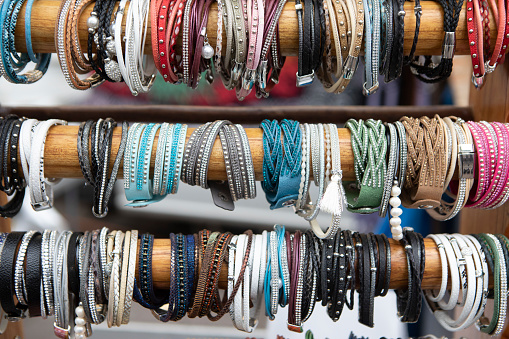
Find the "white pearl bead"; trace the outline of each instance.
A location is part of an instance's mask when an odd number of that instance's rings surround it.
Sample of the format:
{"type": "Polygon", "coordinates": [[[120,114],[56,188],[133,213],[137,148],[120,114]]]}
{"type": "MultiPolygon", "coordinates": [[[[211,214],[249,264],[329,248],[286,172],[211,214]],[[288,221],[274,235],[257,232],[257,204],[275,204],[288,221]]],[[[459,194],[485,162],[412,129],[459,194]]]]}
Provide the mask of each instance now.
{"type": "Polygon", "coordinates": [[[77,317],[79,317],[84,318],[85,317],[85,313],[83,307],[81,306],[77,306],[79,307],[76,307],[75,313],[77,317]]]}
{"type": "Polygon", "coordinates": [[[97,29],[99,26],[99,20],[97,16],[90,16],[87,20],[87,26],[88,28],[97,29]]]}
{"type": "Polygon", "coordinates": [[[399,207],[401,204],[401,200],[397,197],[391,197],[389,200],[389,204],[393,207],[399,207]]]}
{"type": "Polygon", "coordinates": [[[203,46],[202,51],[202,57],[206,59],[211,59],[214,55],[214,51],[213,47],[208,44],[207,44],[203,46]]]}
{"type": "Polygon", "coordinates": [[[395,207],[396,208],[392,208],[390,212],[391,216],[396,217],[397,217],[401,216],[403,211],[402,210],[401,208],[395,207]]]}
{"type": "Polygon", "coordinates": [[[400,226],[401,224],[401,219],[398,217],[392,217],[389,222],[392,227],[400,226]]]}
{"type": "Polygon", "coordinates": [[[402,234],[402,228],[401,226],[391,227],[391,232],[394,238],[397,236],[402,234]]]}
{"type": "Polygon", "coordinates": [[[87,331],[86,330],[85,326],[77,325],[79,326],[75,326],[74,331],[77,334],[83,334],[87,331]]]}
{"type": "Polygon", "coordinates": [[[75,334],[74,338],[77,339],[84,339],[86,338],[85,334],[75,334]]]}
{"type": "Polygon", "coordinates": [[[282,279],[278,279],[278,289],[282,288],[283,284],[283,283],[282,279]]]}
{"type": "Polygon", "coordinates": [[[394,197],[399,196],[401,193],[401,189],[397,186],[393,186],[391,190],[391,195],[394,197]]]}
{"type": "Polygon", "coordinates": [[[403,238],[402,234],[398,234],[400,235],[393,235],[393,239],[397,241],[399,241],[403,238]]]}
{"type": "Polygon", "coordinates": [[[84,318],[78,317],[76,318],[75,319],[75,325],[81,326],[85,326],[86,324],[86,320],[84,318]]]}

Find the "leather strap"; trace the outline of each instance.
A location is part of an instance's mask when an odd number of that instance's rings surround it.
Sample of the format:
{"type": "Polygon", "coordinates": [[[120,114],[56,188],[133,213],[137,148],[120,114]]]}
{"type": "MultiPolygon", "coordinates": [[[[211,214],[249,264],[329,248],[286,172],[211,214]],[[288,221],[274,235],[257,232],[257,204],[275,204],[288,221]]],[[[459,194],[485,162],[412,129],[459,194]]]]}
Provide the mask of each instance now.
{"type": "Polygon", "coordinates": [[[404,117],[400,120],[402,121],[406,131],[408,152],[410,161],[407,164],[407,171],[405,183],[405,190],[403,190],[401,197],[404,206],[410,208],[434,208],[440,205],[440,199],[444,189],[445,178],[447,167],[446,163],[445,140],[445,135],[443,127],[437,117],[433,118],[423,117],[419,119],[404,117]]]}
{"type": "Polygon", "coordinates": [[[26,255],[25,282],[27,296],[26,300],[28,305],[29,317],[41,316],[41,284],[42,276],[41,255],[42,235],[39,233],[34,236],[28,245],[26,255]]]}
{"type": "Polygon", "coordinates": [[[1,253],[0,268],[0,303],[4,312],[8,318],[23,318],[23,310],[18,308],[18,307],[14,302],[13,296],[15,295],[14,286],[14,268],[18,246],[25,232],[11,232],[6,239],[1,253]]]}

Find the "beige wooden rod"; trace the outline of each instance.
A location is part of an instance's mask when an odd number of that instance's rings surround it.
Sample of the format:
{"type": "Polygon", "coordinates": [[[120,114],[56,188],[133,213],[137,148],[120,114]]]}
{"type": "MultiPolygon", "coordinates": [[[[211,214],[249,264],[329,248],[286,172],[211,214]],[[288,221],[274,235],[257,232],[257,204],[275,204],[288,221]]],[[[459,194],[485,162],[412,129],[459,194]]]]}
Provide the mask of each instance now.
{"type": "MultiPolygon", "coordinates": [[[[83,176],[79,165],[77,149],[77,142],[78,126],[55,126],[50,129],[46,139],[44,157],[44,169],[46,177],[57,178],[82,178],[83,176]]],[[[350,142],[350,133],[348,129],[340,128],[338,130],[340,141],[341,162],[342,166],[343,174],[345,180],[355,180],[353,160],[353,154],[350,142]]],[[[257,180],[263,180],[262,172],[263,160],[262,130],[258,128],[248,128],[246,131],[249,141],[257,180]]],[[[219,139],[216,139],[209,164],[208,171],[208,178],[212,180],[226,180],[226,172],[222,150],[219,139]]],[[[114,132],[112,145],[112,154],[116,155],[118,150],[121,134],[121,128],[117,127],[114,132]]],[[[152,151],[151,164],[151,172],[154,165],[158,137],[157,133],[152,151]]],[[[189,128],[187,135],[188,139],[194,129],[189,128]]],[[[119,177],[122,177],[122,166],[120,166],[119,177]]],[[[111,157],[110,161],[112,166],[115,158],[111,157]]]]}
{"type": "MultiPolygon", "coordinates": [[[[54,53],[55,49],[54,37],[57,14],[59,9],[60,1],[48,0],[39,0],[34,3],[31,16],[31,31],[33,48],[35,52],[54,53]]],[[[443,27],[443,10],[437,2],[429,1],[421,1],[422,11],[419,38],[415,55],[441,55],[444,34],[443,27]]],[[[293,3],[287,3],[279,21],[280,41],[282,54],[288,56],[296,56],[298,51],[298,30],[296,12],[293,3]]],[[[410,50],[414,36],[415,26],[414,2],[405,2],[405,23],[404,46],[406,55],[410,50]]],[[[466,23],[465,5],[460,16],[456,36],[456,55],[469,55],[469,50],[466,23]]],[[[26,4],[24,4],[18,18],[16,29],[16,47],[19,52],[26,51],[24,28],[25,8],[26,4]]],[[[207,34],[211,45],[215,46],[217,31],[217,5],[212,3],[207,28],[207,34]]],[[[80,18],[79,27],[80,40],[83,50],[86,51],[86,43],[88,36],[86,21],[93,7],[93,2],[86,9],[80,18]]],[[[495,45],[497,31],[494,18],[491,16],[490,23],[491,46],[495,45]]],[[[151,41],[148,37],[144,53],[151,54],[151,41]]],[[[226,37],[223,36],[223,47],[226,48],[226,37]]],[[[150,38],[150,21],[147,34],[150,38]]]]}
{"type": "MultiPolygon", "coordinates": [[[[169,239],[155,239],[152,254],[152,275],[155,288],[160,289],[169,289],[170,285],[170,273],[171,263],[169,259],[171,256],[171,244],[169,239]]],[[[439,253],[435,243],[432,239],[424,239],[426,256],[425,263],[425,269],[422,284],[422,289],[439,289],[441,282],[441,263],[439,253]]],[[[389,238],[391,250],[391,268],[390,289],[404,288],[407,286],[408,276],[406,254],[402,245],[397,241],[389,238]]],[[[220,287],[225,288],[227,280],[227,262],[222,267],[220,278],[220,287]]],[[[138,264],[136,264],[136,274],[138,277],[138,264]]]]}

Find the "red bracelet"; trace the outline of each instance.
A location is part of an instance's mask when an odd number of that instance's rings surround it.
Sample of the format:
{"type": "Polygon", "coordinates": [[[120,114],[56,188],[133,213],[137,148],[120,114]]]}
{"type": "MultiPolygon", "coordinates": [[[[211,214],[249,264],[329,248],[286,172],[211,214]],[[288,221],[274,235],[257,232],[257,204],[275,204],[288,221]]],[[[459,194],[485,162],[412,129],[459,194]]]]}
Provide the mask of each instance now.
{"type": "MultiPolygon", "coordinates": [[[[159,49],[158,37],[158,33],[156,29],[151,29],[151,35],[152,51],[155,65],[159,72],[161,73],[159,49]]],[[[151,21],[151,27],[157,27],[158,18],[157,17],[158,13],[162,0],[154,0],[156,1],[151,1],[150,5],[151,21]]]]}

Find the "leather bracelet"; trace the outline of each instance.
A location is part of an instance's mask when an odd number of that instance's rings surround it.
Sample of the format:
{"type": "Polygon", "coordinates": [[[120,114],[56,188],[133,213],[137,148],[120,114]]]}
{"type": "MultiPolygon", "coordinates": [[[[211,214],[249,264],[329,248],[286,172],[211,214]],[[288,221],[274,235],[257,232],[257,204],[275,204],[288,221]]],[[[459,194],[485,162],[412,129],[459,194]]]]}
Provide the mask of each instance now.
{"type": "Polygon", "coordinates": [[[367,121],[350,119],[346,125],[352,133],[352,146],[354,153],[356,179],[356,183],[344,183],[349,210],[356,213],[371,213],[377,210],[381,203],[383,191],[383,182],[386,170],[386,165],[385,158],[387,150],[387,141],[385,137],[385,129],[380,120],[367,119],[367,121]],[[374,157],[369,159],[366,155],[368,151],[368,147],[373,152],[374,157]]]}
{"type": "Polygon", "coordinates": [[[73,232],[70,238],[69,243],[67,257],[67,261],[68,265],[67,268],[68,272],[69,290],[75,296],[79,298],[79,274],[78,263],[77,250],[79,239],[84,234],[81,232],[73,232]]]}
{"type": "Polygon", "coordinates": [[[429,118],[413,119],[404,117],[401,120],[406,130],[407,143],[409,155],[411,161],[407,163],[407,172],[405,182],[406,190],[403,191],[402,198],[404,207],[432,208],[439,206],[440,195],[442,195],[446,172],[444,145],[444,132],[437,118],[429,118]]]}
{"type": "Polygon", "coordinates": [[[28,307],[29,317],[41,316],[41,281],[42,277],[41,258],[41,252],[42,234],[36,234],[30,242],[27,248],[26,257],[25,279],[26,291],[26,300],[28,307]]]}

